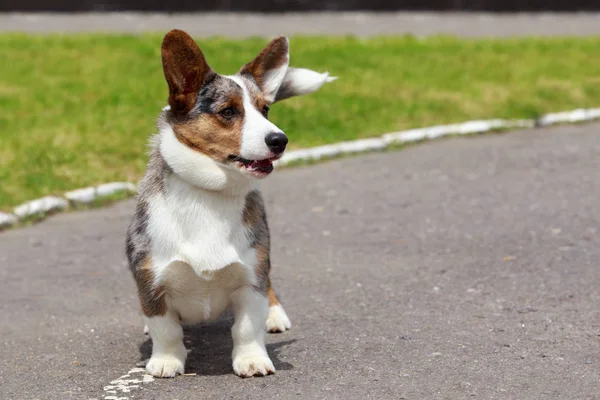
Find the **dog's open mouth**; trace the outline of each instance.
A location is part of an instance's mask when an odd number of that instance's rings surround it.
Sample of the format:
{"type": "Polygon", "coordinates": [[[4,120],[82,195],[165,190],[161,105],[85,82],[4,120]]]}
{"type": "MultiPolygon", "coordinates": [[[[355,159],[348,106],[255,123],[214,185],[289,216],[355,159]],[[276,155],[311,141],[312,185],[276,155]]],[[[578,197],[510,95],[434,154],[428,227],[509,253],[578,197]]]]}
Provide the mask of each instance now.
{"type": "Polygon", "coordinates": [[[261,176],[265,176],[271,173],[274,169],[273,162],[281,157],[279,156],[261,160],[252,160],[246,159],[240,156],[228,156],[231,160],[239,165],[242,169],[254,175],[261,176]]]}

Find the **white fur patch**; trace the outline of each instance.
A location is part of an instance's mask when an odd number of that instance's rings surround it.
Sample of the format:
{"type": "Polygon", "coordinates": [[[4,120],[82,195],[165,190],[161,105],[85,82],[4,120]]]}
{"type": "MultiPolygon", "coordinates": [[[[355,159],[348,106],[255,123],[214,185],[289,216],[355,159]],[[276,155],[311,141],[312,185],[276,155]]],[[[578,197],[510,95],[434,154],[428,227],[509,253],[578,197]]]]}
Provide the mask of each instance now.
{"type": "Polygon", "coordinates": [[[282,332],[291,329],[291,324],[290,320],[282,306],[279,304],[277,304],[269,307],[269,314],[266,323],[266,330],[273,333],[282,332]]]}
{"type": "Polygon", "coordinates": [[[233,369],[236,374],[243,377],[249,377],[255,375],[265,375],[275,372],[275,368],[267,353],[264,342],[265,340],[265,334],[264,325],[267,317],[268,309],[268,304],[265,296],[248,287],[244,287],[235,292],[232,296],[232,299],[235,322],[231,330],[234,344],[232,355],[233,359],[233,369]]]}
{"type": "Polygon", "coordinates": [[[244,377],[250,377],[255,375],[264,376],[275,372],[275,368],[266,351],[263,347],[256,346],[251,349],[247,349],[233,358],[233,365],[234,373],[239,376],[244,377]]]}
{"type": "Polygon", "coordinates": [[[169,296],[167,302],[169,310],[175,310],[180,317],[182,323],[190,324],[214,320],[225,311],[230,304],[230,295],[240,287],[257,284],[253,270],[236,263],[218,271],[204,271],[200,277],[189,265],[178,263],[173,263],[162,273],[162,282],[169,288],[169,296]]]}
{"type": "Polygon", "coordinates": [[[331,82],[337,79],[337,77],[331,77],[328,72],[320,73],[307,69],[301,68],[288,68],[282,84],[286,87],[286,91],[288,95],[277,100],[282,100],[288,97],[310,94],[316,91],[326,83],[331,82]]]}
{"type": "Polygon", "coordinates": [[[180,142],[176,137],[171,126],[165,123],[160,127],[160,150],[161,154],[167,163],[175,173],[189,183],[200,188],[216,191],[225,189],[229,185],[232,180],[245,180],[246,178],[240,177],[238,172],[231,170],[224,166],[220,165],[211,158],[199,152],[192,150],[180,142]]]}
{"type": "Polygon", "coordinates": [[[282,66],[278,68],[265,72],[265,73],[262,79],[263,83],[263,87],[262,90],[266,100],[273,103],[276,94],[278,90],[285,78],[289,63],[289,52],[285,59],[286,60],[282,66]]]}
{"type": "Polygon", "coordinates": [[[158,316],[146,319],[153,345],[152,355],[146,366],[147,372],[156,377],[173,377],[178,374],[183,374],[187,352],[183,343],[183,331],[179,322],[172,313],[168,313],[164,316],[158,316]]]}
{"type": "Polygon", "coordinates": [[[238,84],[243,89],[244,122],[242,130],[242,142],[240,154],[242,157],[251,160],[260,160],[269,158],[273,156],[272,152],[270,151],[265,142],[266,135],[273,132],[282,132],[279,128],[263,116],[254,106],[249,92],[242,79],[236,76],[229,76],[229,78],[238,84]]]}
{"type": "Polygon", "coordinates": [[[218,164],[209,157],[188,148],[177,140],[169,125],[160,127],[160,152],[174,173],[164,179],[162,192],[148,199],[148,234],[151,238],[153,269],[156,280],[160,281],[162,273],[171,263],[179,261],[189,264],[200,277],[204,272],[218,270],[235,263],[243,264],[250,270],[254,268],[256,261],[255,251],[251,248],[246,230],[241,218],[245,204],[245,195],[256,186],[256,182],[245,177],[237,171],[218,164]]]}
{"type": "Polygon", "coordinates": [[[155,276],[159,281],[164,269],[174,262],[181,261],[190,265],[198,275],[202,276],[203,272],[221,269],[238,262],[252,269],[256,263],[255,250],[251,248],[241,217],[244,205],[244,199],[204,190],[192,186],[173,174],[165,183],[164,195],[160,194],[149,199],[149,210],[148,233],[151,238],[152,254],[155,276]]]}

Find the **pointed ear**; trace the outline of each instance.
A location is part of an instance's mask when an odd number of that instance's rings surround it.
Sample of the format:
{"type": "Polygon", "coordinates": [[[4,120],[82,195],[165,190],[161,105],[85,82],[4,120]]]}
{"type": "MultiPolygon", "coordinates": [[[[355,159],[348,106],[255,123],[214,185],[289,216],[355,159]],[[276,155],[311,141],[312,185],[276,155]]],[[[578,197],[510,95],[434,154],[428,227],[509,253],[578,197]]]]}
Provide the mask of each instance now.
{"type": "Polygon", "coordinates": [[[319,73],[308,69],[290,67],[287,71],[282,83],[278,90],[274,101],[276,102],[295,96],[308,94],[314,92],[320,88],[326,83],[331,82],[338,78],[330,76],[327,72],[323,73],[319,73]]]}
{"type": "Polygon", "coordinates": [[[180,30],[172,30],[165,35],[163,40],[161,49],[164,74],[169,87],[169,97],[168,101],[172,111],[176,114],[180,115],[184,115],[190,111],[194,106],[197,100],[198,93],[201,88],[214,73],[207,63],[200,49],[194,40],[186,33],[180,30]]]}
{"type": "Polygon", "coordinates": [[[263,93],[267,101],[272,102],[283,80],[288,68],[289,60],[289,42],[286,37],[280,36],[271,41],[260,53],[254,60],[242,67],[240,74],[248,74],[252,76],[263,93]]]}

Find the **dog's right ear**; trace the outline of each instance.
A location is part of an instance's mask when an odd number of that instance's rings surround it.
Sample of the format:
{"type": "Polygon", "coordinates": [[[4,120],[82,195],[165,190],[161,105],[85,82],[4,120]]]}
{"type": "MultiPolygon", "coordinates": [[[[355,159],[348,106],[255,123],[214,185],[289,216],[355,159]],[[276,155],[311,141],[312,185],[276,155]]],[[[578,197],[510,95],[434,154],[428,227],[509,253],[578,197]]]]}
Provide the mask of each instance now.
{"type": "Polygon", "coordinates": [[[172,112],[178,115],[185,115],[195,106],[198,94],[203,85],[215,74],[207,63],[200,49],[196,43],[186,32],[179,30],[172,30],[165,35],[163,40],[161,49],[164,74],[169,88],[169,97],[168,101],[172,112]]]}

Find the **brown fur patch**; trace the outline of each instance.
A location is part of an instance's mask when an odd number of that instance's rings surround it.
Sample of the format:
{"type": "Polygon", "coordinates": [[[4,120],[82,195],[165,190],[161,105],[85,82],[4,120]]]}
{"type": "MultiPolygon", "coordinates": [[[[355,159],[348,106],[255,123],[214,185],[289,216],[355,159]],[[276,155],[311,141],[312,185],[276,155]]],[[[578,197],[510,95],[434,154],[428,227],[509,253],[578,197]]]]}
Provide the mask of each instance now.
{"type": "Polygon", "coordinates": [[[242,67],[240,74],[248,74],[252,76],[261,90],[264,90],[264,78],[269,71],[279,68],[288,62],[289,44],[288,39],[283,36],[279,36],[271,41],[259,54],[254,60],[242,67]]]}
{"type": "Polygon", "coordinates": [[[161,286],[155,286],[154,279],[154,275],[151,268],[151,262],[147,259],[140,267],[134,270],[134,276],[138,289],[138,293],[141,306],[143,312],[147,317],[160,316],[164,315],[167,309],[164,294],[164,288],[161,286]]]}
{"type": "Polygon", "coordinates": [[[173,130],[177,139],[183,144],[194,150],[204,154],[221,163],[226,163],[230,155],[239,155],[241,148],[243,121],[243,114],[234,120],[228,121],[223,120],[220,116],[204,113],[194,118],[182,123],[173,125],[173,130]]]}
{"type": "Polygon", "coordinates": [[[280,303],[272,287],[270,280],[269,281],[269,286],[267,295],[268,297],[268,302],[269,306],[272,306],[280,304],[280,303]]]}
{"type": "Polygon", "coordinates": [[[243,102],[243,89],[231,79],[216,75],[212,80],[203,86],[197,98],[193,109],[186,116],[179,116],[166,112],[167,123],[171,125],[177,139],[183,144],[191,149],[202,153],[221,163],[227,163],[230,156],[238,156],[241,150],[242,132],[245,114],[243,102]],[[226,109],[231,109],[231,115],[226,116],[221,114],[226,109]]]}
{"type": "Polygon", "coordinates": [[[270,264],[269,249],[261,244],[257,244],[255,248],[256,250],[257,264],[255,268],[255,272],[257,276],[259,284],[258,285],[261,291],[265,293],[268,287],[269,280],[270,264]]]}
{"type": "Polygon", "coordinates": [[[165,35],[161,48],[162,60],[164,75],[169,87],[169,104],[173,113],[180,115],[184,115],[190,111],[196,103],[197,96],[200,89],[215,74],[207,63],[203,54],[194,40],[186,33],[180,30],[172,30],[165,35]]]}

